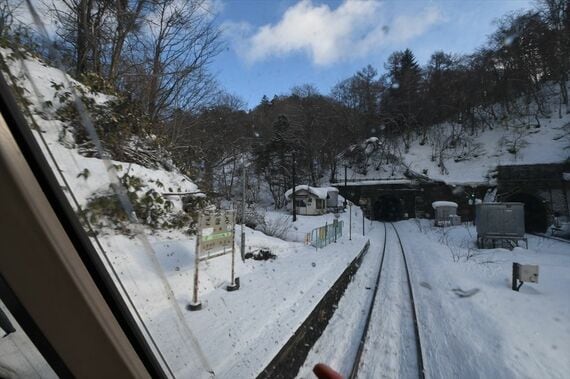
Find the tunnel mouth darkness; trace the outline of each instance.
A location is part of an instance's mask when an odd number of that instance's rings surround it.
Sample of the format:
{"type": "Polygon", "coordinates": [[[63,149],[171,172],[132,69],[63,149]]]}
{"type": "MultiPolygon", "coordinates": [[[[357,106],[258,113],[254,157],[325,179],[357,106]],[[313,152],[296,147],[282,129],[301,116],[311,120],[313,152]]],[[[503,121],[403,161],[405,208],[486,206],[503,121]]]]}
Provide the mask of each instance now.
{"type": "Polygon", "coordinates": [[[397,221],[403,219],[402,212],[402,202],[398,197],[394,196],[383,196],[377,200],[374,204],[374,219],[381,221],[397,221]]]}
{"type": "Polygon", "coordinates": [[[521,193],[523,194],[517,194],[512,196],[507,199],[508,202],[520,202],[524,203],[525,230],[528,232],[542,233],[546,232],[548,226],[547,219],[547,208],[543,201],[532,195],[521,193]]]}

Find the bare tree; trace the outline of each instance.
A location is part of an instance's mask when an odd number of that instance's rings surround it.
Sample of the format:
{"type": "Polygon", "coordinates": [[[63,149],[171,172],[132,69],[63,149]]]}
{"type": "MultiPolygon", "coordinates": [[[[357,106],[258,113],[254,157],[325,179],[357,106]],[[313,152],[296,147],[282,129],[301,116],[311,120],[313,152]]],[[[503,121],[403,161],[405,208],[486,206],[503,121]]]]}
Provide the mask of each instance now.
{"type": "Polygon", "coordinates": [[[52,2],[48,9],[58,21],[57,34],[74,56],[75,75],[79,75],[91,72],[102,74],[105,51],[109,43],[110,9],[112,5],[112,0],[62,0],[56,4],[52,2]]]}
{"type": "Polygon", "coordinates": [[[1,2],[0,3],[0,37],[3,37],[9,34],[13,25],[15,20],[14,13],[16,9],[20,6],[21,2],[17,3],[11,0],[6,0],[1,2]]]}
{"type": "Polygon", "coordinates": [[[111,43],[111,51],[110,64],[108,72],[108,79],[114,83],[116,82],[122,60],[123,49],[128,36],[132,33],[139,27],[142,20],[141,15],[145,7],[150,2],[147,0],[139,0],[134,2],[126,0],[115,0],[113,9],[115,21],[113,31],[111,43]]]}
{"type": "Polygon", "coordinates": [[[553,75],[559,84],[561,95],[561,104],[564,104],[569,112],[568,105],[568,93],[567,89],[568,73],[570,70],[570,2],[567,0],[538,0],[538,5],[539,11],[551,30],[548,41],[550,45],[552,56],[552,63],[553,75]]]}
{"type": "Polygon", "coordinates": [[[211,98],[217,85],[206,69],[211,60],[220,52],[220,31],[213,23],[212,16],[206,9],[205,0],[161,0],[155,4],[153,11],[147,15],[139,37],[135,42],[131,50],[131,61],[135,63],[134,75],[130,76],[130,86],[135,88],[144,100],[148,112],[152,120],[160,120],[167,116],[168,109],[195,109],[211,98]]]}

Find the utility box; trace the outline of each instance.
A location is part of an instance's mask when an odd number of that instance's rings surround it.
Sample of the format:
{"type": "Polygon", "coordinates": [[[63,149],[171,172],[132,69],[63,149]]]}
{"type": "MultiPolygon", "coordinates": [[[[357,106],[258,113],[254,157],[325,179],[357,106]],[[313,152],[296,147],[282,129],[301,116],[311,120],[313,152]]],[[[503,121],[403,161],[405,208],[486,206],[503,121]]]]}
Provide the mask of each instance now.
{"type": "Polygon", "coordinates": [[[539,267],[538,265],[525,265],[513,262],[512,277],[512,288],[514,291],[518,291],[524,283],[538,283],[539,267]]]}
{"type": "Polygon", "coordinates": [[[495,248],[495,242],[500,241],[505,241],[509,243],[521,240],[525,240],[524,204],[517,202],[504,202],[500,203],[481,203],[476,205],[476,225],[479,247],[486,247],[490,241],[495,248]]]}
{"type": "Polygon", "coordinates": [[[477,234],[484,237],[491,236],[503,236],[524,237],[525,232],[524,213],[524,203],[505,202],[503,203],[482,203],[476,205],[476,224],[477,234]]]}
{"type": "Polygon", "coordinates": [[[537,265],[520,265],[518,266],[519,274],[519,280],[523,282],[536,283],[538,283],[539,270],[539,266],[537,265]]]}

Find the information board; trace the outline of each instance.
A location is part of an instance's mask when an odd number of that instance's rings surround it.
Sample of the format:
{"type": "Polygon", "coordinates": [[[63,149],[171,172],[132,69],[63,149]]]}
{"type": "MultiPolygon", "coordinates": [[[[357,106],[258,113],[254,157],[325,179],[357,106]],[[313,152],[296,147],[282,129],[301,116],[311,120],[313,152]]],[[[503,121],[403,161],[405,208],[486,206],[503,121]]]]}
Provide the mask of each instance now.
{"type": "Polygon", "coordinates": [[[199,248],[199,259],[203,260],[228,253],[232,251],[232,247],[234,240],[235,210],[219,210],[201,214],[199,218],[198,227],[198,232],[200,237],[199,248]]]}

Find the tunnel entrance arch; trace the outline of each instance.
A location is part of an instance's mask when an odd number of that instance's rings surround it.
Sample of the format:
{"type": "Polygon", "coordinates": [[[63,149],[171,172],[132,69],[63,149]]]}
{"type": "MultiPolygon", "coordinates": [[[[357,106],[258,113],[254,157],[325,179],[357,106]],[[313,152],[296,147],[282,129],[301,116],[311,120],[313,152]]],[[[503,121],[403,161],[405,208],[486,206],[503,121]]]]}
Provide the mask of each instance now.
{"type": "Polygon", "coordinates": [[[386,195],[377,199],[374,204],[373,211],[373,215],[375,220],[384,221],[395,221],[403,219],[402,206],[402,201],[398,197],[391,195],[386,195]]]}
{"type": "Polygon", "coordinates": [[[524,203],[525,228],[526,232],[533,232],[542,233],[546,232],[548,226],[547,215],[548,214],[545,202],[535,196],[524,193],[518,193],[507,198],[507,202],[520,202],[524,203]]]}

